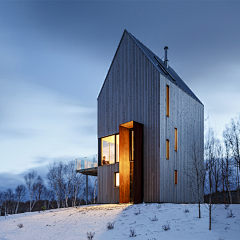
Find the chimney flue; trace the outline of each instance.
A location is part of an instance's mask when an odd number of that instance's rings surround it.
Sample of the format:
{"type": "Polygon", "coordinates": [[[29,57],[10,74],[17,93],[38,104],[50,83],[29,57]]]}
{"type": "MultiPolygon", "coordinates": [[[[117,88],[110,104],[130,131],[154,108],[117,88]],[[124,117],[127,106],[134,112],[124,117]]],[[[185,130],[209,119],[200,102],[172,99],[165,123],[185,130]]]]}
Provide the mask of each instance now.
{"type": "Polygon", "coordinates": [[[165,52],[164,63],[167,68],[168,68],[168,63],[167,52],[168,48],[166,45],[164,48],[165,52]]]}

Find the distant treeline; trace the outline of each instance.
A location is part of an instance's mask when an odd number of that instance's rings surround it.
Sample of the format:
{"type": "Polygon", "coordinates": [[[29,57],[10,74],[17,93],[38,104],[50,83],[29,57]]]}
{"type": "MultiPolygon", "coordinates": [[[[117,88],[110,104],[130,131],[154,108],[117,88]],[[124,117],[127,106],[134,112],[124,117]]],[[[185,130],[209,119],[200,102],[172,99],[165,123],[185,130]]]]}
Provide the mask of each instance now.
{"type": "MultiPolygon", "coordinates": [[[[73,207],[79,205],[86,204],[85,200],[86,194],[86,180],[85,176],[75,171],[75,165],[74,161],[67,163],[54,163],[48,167],[47,179],[47,183],[44,182],[42,177],[38,175],[36,171],[32,171],[26,174],[24,177],[25,184],[18,185],[14,191],[9,189],[0,193],[0,216],[11,214],[21,213],[25,212],[38,211],[57,208],[73,207]]],[[[97,177],[90,177],[90,183],[88,187],[88,203],[95,203],[97,195],[97,177]]]]}

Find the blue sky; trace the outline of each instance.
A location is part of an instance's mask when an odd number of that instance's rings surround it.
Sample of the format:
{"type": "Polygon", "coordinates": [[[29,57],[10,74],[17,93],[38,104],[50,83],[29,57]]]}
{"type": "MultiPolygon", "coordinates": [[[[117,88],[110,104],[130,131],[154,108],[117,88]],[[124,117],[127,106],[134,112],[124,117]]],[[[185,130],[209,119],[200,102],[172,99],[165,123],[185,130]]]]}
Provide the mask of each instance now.
{"type": "Polygon", "coordinates": [[[163,56],[163,49],[166,44],[169,48],[169,63],[205,105],[205,116],[209,115],[209,121],[220,136],[225,124],[240,112],[240,56],[240,1],[99,1],[89,1],[0,1],[0,154],[0,190],[9,187],[14,188],[22,179],[23,174],[31,169],[35,169],[40,173],[44,175],[50,162],[57,160],[68,161],[83,156],[95,154],[97,150],[97,97],[123,32],[125,28],[159,56],[163,56]]]}

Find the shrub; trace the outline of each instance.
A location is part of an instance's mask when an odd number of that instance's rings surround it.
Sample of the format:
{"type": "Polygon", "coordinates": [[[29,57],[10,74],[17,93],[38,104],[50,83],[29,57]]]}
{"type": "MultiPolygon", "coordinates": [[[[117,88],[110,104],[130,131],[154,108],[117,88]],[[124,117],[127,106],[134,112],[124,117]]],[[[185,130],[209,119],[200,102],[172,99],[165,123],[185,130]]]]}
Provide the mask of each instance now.
{"type": "Polygon", "coordinates": [[[225,204],[225,209],[229,209],[228,208],[230,204],[225,204]]]}
{"type": "Polygon", "coordinates": [[[135,229],[131,228],[130,229],[130,235],[128,236],[132,237],[136,237],[136,234],[135,229]]]}
{"type": "Polygon", "coordinates": [[[189,213],[189,209],[186,208],[184,211],[184,213],[189,213]]]}
{"type": "Polygon", "coordinates": [[[95,232],[90,232],[88,233],[87,231],[87,238],[88,240],[92,240],[95,234],[95,232]]]}
{"type": "Polygon", "coordinates": [[[21,223],[17,225],[19,228],[23,228],[23,224],[21,223]]]}
{"type": "Polygon", "coordinates": [[[162,225],[162,229],[165,231],[170,230],[170,224],[167,220],[166,224],[162,225]]]}
{"type": "Polygon", "coordinates": [[[107,225],[107,229],[109,229],[109,230],[114,228],[114,224],[115,222],[110,223],[112,222],[108,222],[107,225]]]}
{"type": "Polygon", "coordinates": [[[44,211],[46,210],[46,206],[45,205],[40,208],[44,211]]]}
{"type": "Polygon", "coordinates": [[[152,218],[148,218],[152,221],[158,221],[158,217],[157,219],[156,215],[152,218]]]}
{"type": "Polygon", "coordinates": [[[141,213],[139,208],[139,211],[134,213],[136,215],[140,214],[141,213]]]}
{"type": "Polygon", "coordinates": [[[227,218],[234,218],[235,217],[233,213],[232,214],[232,210],[231,209],[229,213],[227,213],[227,218]]]}

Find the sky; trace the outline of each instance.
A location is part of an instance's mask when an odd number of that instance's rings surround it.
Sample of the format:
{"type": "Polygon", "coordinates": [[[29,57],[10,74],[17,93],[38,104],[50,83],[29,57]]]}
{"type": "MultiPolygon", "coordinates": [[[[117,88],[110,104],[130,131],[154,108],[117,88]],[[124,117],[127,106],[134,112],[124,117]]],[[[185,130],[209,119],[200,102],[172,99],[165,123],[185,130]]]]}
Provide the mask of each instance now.
{"type": "Polygon", "coordinates": [[[77,158],[97,153],[97,97],[103,83],[124,30],[127,30],[160,57],[164,55],[164,46],[169,46],[168,59],[171,66],[204,104],[206,124],[212,126],[220,138],[226,124],[240,112],[240,1],[219,1],[215,0],[203,1],[170,1],[134,1],[102,1],[56,1],[0,1],[0,163],[0,189],[13,188],[23,181],[23,176],[32,169],[37,170],[39,174],[45,175],[47,171],[47,166],[54,161],[68,162],[77,158]]]}

